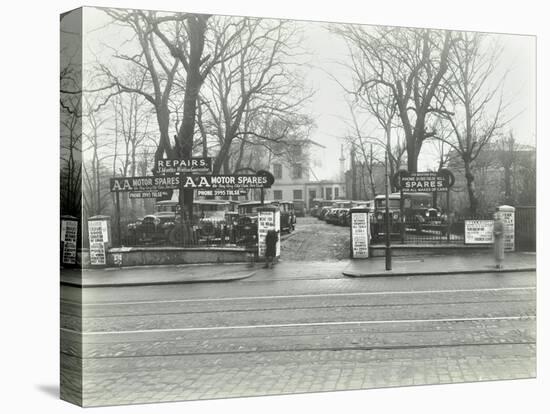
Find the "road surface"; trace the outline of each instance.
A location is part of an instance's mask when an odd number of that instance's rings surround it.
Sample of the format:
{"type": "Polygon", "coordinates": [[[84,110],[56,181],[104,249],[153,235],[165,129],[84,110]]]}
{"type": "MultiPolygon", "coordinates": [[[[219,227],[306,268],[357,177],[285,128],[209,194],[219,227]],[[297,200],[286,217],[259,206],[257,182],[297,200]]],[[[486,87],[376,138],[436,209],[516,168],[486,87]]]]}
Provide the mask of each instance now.
{"type": "Polygon", "coordinates": [[[66,384],[73,382],[70,370],[81,362],[84,367],[84,404],[88,406],[278,394],[501,379],[529,378],[535,376],[535,273],[531,272],[352,279],[343,278],[337,270],[337,262],[324,268],[319,261],[317,279],[276,277],[263,270],[248,280],[227,283],[79,289],[62,285],[61,315],[64,361],[68,375],[61,380],[66,384]],[[84,333],[82,347],[75,334],[82,329],[84,333]],[[78,303],[81,294],[84,302],[80,320],[78,303]]]}
{"type": "Polygon", "coordinates": [[[297,218],[296,231],[287,236],[283,235],[283,240],[281,248],[281,258],[286,261],[335,261],[348,259],[350,254],[350,228],[346,227],[329,224],[310,216],[297,218]]]}

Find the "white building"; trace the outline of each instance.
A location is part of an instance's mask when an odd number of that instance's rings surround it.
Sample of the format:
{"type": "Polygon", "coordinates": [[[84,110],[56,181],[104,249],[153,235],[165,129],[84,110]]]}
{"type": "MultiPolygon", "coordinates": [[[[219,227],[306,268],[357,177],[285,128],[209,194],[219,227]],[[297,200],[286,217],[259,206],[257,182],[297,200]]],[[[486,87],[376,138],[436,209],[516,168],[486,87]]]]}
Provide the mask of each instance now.
{"type": "Polygon", "coordinates": [[[306,204],[306,208],[309,209],[311,201],[316,198],[321,198],[329,200],[346,198],[345,187],[344,164],[345,160],[342,153],[339,159],[340,166],[339,176],[332,180],[318,180],[313,170],[314,156],[314,146],[316,149],[325,148],[314,141],[308,140],[293,148],[294,153],[291,161],[286,157],[274,157],[269,164],[268,168],[273,174],[275,178],[275,182],[270,189],[265,190],[265,199],[294,201],[295,200],[303,200],[306,204]]]}

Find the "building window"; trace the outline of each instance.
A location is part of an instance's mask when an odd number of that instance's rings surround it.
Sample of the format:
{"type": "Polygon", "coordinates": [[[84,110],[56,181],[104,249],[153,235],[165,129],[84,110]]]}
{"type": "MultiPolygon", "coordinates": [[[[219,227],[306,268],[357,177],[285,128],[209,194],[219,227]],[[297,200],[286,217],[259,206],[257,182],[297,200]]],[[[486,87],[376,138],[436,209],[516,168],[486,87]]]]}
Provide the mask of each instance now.
{"type": "Polygon", "coordinates": [[[303,198],[302,194],[302,190],[298,189],[299,190],[293,190],[293,200],[302,200],[303,198]]]}
{"type": "Polygon", "coordinates": [[[274,190],[273,193],[274,200],[282,200],[282,190],[274,190]]]}
{"type": "Polygon", "coordinates": [[[293,178],[296,179],[301,179],[302,177],[302,165],[299,163],[297,163],[293,165],[293,178]]]}
{"type": "Polygon", "coordinates": [[[339,188],[337,187],[334,188],[334,193],[335,199],[338,199],[339,195],[339,188]]]}
{"type": "Polygon", "coordinates": [[[328,187],[326,189],[325,187],[325,192],[326,196],[325,199],[328,200],[332,200],[332,188],[328,187]]]}
{"type": "Polygon", "coordinates": [[[273,167],[274,177],[276,179],[281,179],[282,177],[282,165],[278,163],[274,164],[273,163],[273,167]]]}

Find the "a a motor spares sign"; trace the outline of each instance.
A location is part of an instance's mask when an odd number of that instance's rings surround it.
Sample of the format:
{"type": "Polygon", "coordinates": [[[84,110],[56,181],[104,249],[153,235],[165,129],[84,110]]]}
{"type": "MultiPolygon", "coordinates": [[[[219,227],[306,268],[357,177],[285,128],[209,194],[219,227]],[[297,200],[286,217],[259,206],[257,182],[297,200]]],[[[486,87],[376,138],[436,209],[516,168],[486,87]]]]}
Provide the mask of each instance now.
{"type": "Polygon", "coordinates": [[[67,264],[75,264],[76,262],[77,239],[78,227],[78,222],[73,220],[61,220],[61,241],[63,242],[62,263],[67,264]]]}
{"type": "Polygon", "coordinates": [[[207,173],[211,171],[212,165],[211,157],[193,157],[192,158],[182,159],[159,159],[156,163],[156,174],[196,173],[207,173]]]}
{"type": "Polygon", "coordinates": [[[88,227],[90,250],[90,265],[106,265],[106,243],[109,243],[107,222],[104,220],[90,220],[88,223],[88,227]]]}
{"type": "Polygon", "coordinates": [[[351,211],[351,235],[352,257],[355,258],[369,258],[369,216],[367,211],[351,211]]]}
{"type": "Polygon", "coordinates": [[[280,255],[280,211],[271,209],[269,210],[258,210],[258,257],[265,257],[266,247],[266,239],[267,231],[272,228],[279,232],[279,237],[276,246],[276,256],[279,257],[280,255]]]}
{"type": "Polygon", "coordinates": [[[260,175],[177,175],[167,176],[116,177],[110,179],[110,188],[111,192],[151,192],[182,188],[189,189],[243,189],[255,189],[268,188],[272,185],[268,176],[260,175]]]}
{"type": "Polygon", "coordinates": [[[490,244],[494,243],[494,237],[493,233],[494,221],[492,220],[465,220],[465,244],[490,244]]]}

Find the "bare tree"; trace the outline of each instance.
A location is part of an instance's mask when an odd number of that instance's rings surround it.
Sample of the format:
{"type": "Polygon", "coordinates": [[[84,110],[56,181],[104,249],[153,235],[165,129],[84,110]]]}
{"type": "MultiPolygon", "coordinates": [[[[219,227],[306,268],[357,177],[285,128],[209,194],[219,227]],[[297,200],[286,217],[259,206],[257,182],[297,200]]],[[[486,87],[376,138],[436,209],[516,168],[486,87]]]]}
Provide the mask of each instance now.
{"type": "Polygon", "coordinates": [[[382,120],[388,122],[387,116],[391,113],[393,105],[396,106],[401,125],[405,135],[408,170],[416,173],[418,157],[424,141],[436,132],[428,130],[432,114],[444,111],[439,103],[444,101],[445,90],[441,86],[448,67],[448,58],[452,40],[451,32],[438,31],[426,29],[413,29],[389,27],[367,28],[355,25],[347,25],[342,27],[333,27],[333,32],[339,34],[347,41],[352,61],[353,75],[357,77],[359,87],[354,92],[367,95],[374,90],[376,95],[378,86],[384,87],[392,98],[386,102],[387,108],[374,111],[383,116],[382,120]]]}
{"type": "MultiPolygon", "coordinates": [[[[159,159],[166,155],[173,156],[174,152],[170,140],[170,114],[169,101],[178,69],[179,61],[161,47],[162,43],[156,37],[153,32],[153,27],[150,19],[152,12],[146,17],[143,12],[133,10],[129,11],[110,9],[103,10],[113,19],[114,23],[130,28],[135,35],[139,46],[138,54],[126,54],[118,50],[113,50],[113,57],[119,61],[129,63],[128,73],[122,75],[118,74],[109,66],[103,63],[99,64],[100,70],[107,78],[107,85],[117,93],[127,93],[141,95],[153,106],[157,121],[160,136],[155,154],[155,159],[159,159]],[[144,81],[136,85],[128,83],[128,79],[132,79],[139,75],[144,81]]],[[[184,33],[181,25],[176,23],[172,28],[176,36],[184,33]]]]}
{"type": "Polygon", "coordinates": [[[241,33],[237,41],[226,52],[233,57],[224,60],[213,69],[203,89],[201,103],[204,107],[211,135],[215,137],[218,148],[217,154],[213,167],[213,172],[218,173],[223,169],[226,173],[231,171],[230,165],[232,156],[237,158],[236,165],[240,165],[244,156],[245,148],[256,139],[280,142],[286,141],[293,122],[300,121],[297,115],[303,103],[312,96],[312,92],[305,90],[302,80],[293,67],[299,65],[296,61],[300,53],[298,33],[293,23],[284,21],[273,22],[256,19],[244,19],[241,33]],[[279,120],[278,124],[287,127],[276,136],[259,132],[269,117],[279,120]]]}
{"type": "Polygon", "coordinates": [[[476,214],[479,205],[474,183],[474,163],[482,151],[506,123],[502,116],[505,108],[502,95],[503,91],[504,77],[496,82],[492,81],[491,77],[494,73],[501,51],[501,47],[494,43],[484,45],[484,35],[477,33],[462,33],[455,38],[452,45],[449,58],[449,69],[445,85],[449,92],[447,102],[440,102],[446,110],[441,111],[442,116],[448,121],[453,132],[451,136],[445,137],[436,135],[435,138],[447,143],[458,155],[463,162],[471,214],[476,214]]]}

